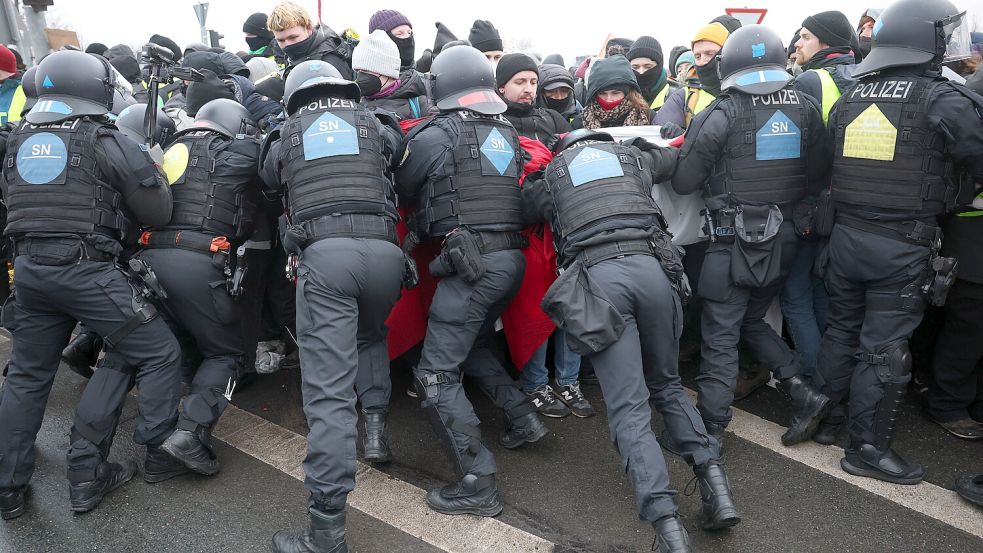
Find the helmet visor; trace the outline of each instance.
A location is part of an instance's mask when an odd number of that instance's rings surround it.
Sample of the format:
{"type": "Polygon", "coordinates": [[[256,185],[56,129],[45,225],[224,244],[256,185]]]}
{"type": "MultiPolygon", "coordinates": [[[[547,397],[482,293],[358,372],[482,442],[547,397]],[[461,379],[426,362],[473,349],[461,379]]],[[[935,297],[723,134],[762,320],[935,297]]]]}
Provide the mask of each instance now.
{"type": "Polygon", "coordinates": [[[943,62],[949,62],[961,60],[971,57],[972,53],[971,31],[970,30],[969,22],[965,16],[966,12],[951,16],[936,23],[937,27],[941,28],[946,42],[946,50],[943,58],[943,62]]]}

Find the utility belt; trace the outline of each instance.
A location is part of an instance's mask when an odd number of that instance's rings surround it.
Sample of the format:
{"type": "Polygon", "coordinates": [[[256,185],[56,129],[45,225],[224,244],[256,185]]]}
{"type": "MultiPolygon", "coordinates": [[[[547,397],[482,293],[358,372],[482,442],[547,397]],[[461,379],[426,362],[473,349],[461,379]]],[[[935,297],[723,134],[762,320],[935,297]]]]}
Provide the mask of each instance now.
{"type": "Polygon", "coordinates": [[[647,255],[656,256],[656,250],[651,240],[638,239],[605,243],[586,247],[579,251],[576,257],[570,261],[579,260],[588,268],[607,260],[632,255],[647,255]]]}
{"type": "Polygon", "coordinates": [[[653,256],[658,260],[672,287],[683,304],[687,304],[692,295],[692,291],[688,278],[683,270],[682,256],[677,247],[671,243],[672,237],[668,232],[657,230],[651,239],[631,239],[583,247],[572,260],[564,265],[568,266],[574,261],[580,261],[586,269],[607,260],[634,255],[644,255],[653,256]]]}
{"type": "MultiPolygon", "coordinates": [[[[718,209],[703,209],[700,213],[704,218],[704,231],[712,243],[733,244],[737,235],[737,220],[743,206],[736,207],[726,207],[718,209]]],[[[789,220],[792,216],[794,210],[792,206],[777,206],[782,215],[784,220],[789,220]]]]}
{"type": "Polygon", "coordinates": [[[314,242],[325,239],[342,237],[384,240],[394,244],[398,244],[394,221],[388,216],[381,214],[374,214],[354,213],[352,214],[334,214],[319,217],[296,224],[291,224],[284,229],[283,238],[284,246],[287,251],[298,254],[305,248],[314,242]]]}
{"type": "Polygon", "coordinates": [[[26,238],[19,238],[12,240],[13,250],[13,258],[23,255],[29,257],[34,262],[41,265],[56,266],[75,264],[83,260],[99,262],[114,261],[118,255],[100,249],[92,242],[77,236],[65,236],[63,237],[26,238]]]}
{"type": "Polygon", "coordinates": [[[934,306],[943,306],[949,291],[956,278],[958,267],[958,259],[940,256],[943,234],[941,227],[917,221],[889,222],[873,222],[844,214],[839,214],[837,222],[845,226],[869,232],[892,239],[930,248],[930,256],[925,268],[917,281],[901,292],[901,308],[905,310],[916,310],[923,300],[934,306]]]}
{"type": "Polygon", "coordinates": [[[843,213],[839,213],[835,222],[848,227],[868,232],[896,240],[910,243],[920,246],[929,247],[936,250],[941,247],[942,233],[941,227],[924,223],[920,221],[874,222],[856,217],[843,213]]]}
{"type": "Polygon", "coordinates": [[[511,232],[480,232],[459,226],[445,237],[440,254],[431,262],[428,268],[433,277],[442,277],[457,273],[467,283],[475,283],[485,274],[485,267],[481,256],[485,254],[501,251],[525,248],[528,244],[527,239],[519,233],[511,232]]]}
{"type": "Polygon", "coordinates": [[[144,231],[137,242],[143,249],[172,248],[178,248],[210,255],[212,265],[225,274],[227,291],[233,298],[241,296],[244,291],[242,285],[248,269],[245,258],[245,246],[240,246],[232,256],[232,243],[224,236],[215,236],[197,231],[180,230],[176,231],[144,231]]]}

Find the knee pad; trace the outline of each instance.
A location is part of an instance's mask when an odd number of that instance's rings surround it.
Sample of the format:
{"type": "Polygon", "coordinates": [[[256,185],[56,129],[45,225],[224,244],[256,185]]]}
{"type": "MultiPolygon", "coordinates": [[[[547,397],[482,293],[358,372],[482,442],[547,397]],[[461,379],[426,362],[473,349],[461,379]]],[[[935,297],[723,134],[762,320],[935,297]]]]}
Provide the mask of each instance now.
{"type": "Polygon", "coordinates": [[[857,357],[859,362],[875,365],[878,378],[883,384],[906,384],[911,380],[912,357],[907,339],[902,339],[891,343],[879,349],[878,353],[860,352],[857,357]]]}

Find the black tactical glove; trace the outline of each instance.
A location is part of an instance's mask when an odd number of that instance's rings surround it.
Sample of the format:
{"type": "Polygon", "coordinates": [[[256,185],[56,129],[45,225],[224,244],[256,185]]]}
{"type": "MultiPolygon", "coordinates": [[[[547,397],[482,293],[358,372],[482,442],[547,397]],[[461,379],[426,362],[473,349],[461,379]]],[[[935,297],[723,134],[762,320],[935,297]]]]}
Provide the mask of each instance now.
{"type": "Polygon", "coordinates": [[[660,133],[662,138],[671,140],[672,139],[682,135],[685,133],[685,129],[677,124],[673,122],[667,122],[661,126],[660,133]]]}
{"type": "Polygon", "coordinates": [[[212,100],[222,98],[236,100],[233,85],[220,79],[213,71],[206,69],[202,69],[201,72],[206,78],[200,82],[193,82],[188,86],[186,96],[186,111],[190,116],[194,116],[202,106],[212,100]]]}

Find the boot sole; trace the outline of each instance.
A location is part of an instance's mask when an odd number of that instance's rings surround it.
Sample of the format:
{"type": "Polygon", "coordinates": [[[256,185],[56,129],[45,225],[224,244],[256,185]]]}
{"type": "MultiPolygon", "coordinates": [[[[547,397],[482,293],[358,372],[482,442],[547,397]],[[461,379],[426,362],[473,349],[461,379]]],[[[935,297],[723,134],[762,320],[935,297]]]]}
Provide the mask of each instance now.
{"type": "Polygon", "coordinates": [[[220,471],[220,467],[216,461],[214,468],[204,466],[196,461],[187,453],[174,447],[165,441],[159,448],[164,451],[176,459],[184,463],[187,468],[199,474],[207,476],[214,476],[220,471]]]}
{"type": "MultiPolygon", "coordinates": [[[[958,438],[969,441],[979,441],[983,440],[983,434],[965,434],[946,426],[946,424],[929,415],[928,417],[931,421],[939,426],[952,435],[958,438]]],[[[983,428],[982,424],[980,428],[983,428]]]]}
{"type": "Polygon", "coordinates": [[[5,520],[11,520],[19,517],[23,515],[25,511],[26,506],[23,504],[11,510],[0,511],[0,519],[5,520]]]}
{"type": "Polygon", "coordinates": [[[370,456],[368,455],[364,455],[363,458],[365,462],[375,464],[386,464],[391,462],[391,455],[374,455],[370,456]]]}
{"type": "Polygon", "coordinates": [[[562,413],[548,413],[541,411],[537,411],[538,414],[545,417],[552,418],[561,419],[573,414],[572,412],[562,413]]]}
{"type": "Polygon", "coordinates": [[[788,432],[782,436],[781,441],[784,446],[789,446],[801,443],[812,438],[815,434],[822,421],[828,414],[832,407],[832,402],[827,398],[814,412],[809,419],[809,423],[805,427],[803,431],[795,438],[786,438],[788,432]]]}
{"type": "Polygon", "coordinates": [[[500,514],[504,509],[504,505],[500,503],[486,508],[469,508],[457,510],[449,510],[437,508],[428,501],[427,504],[430,509],[436,512],[447,515],[464,515],[468,514],[485,517],[494,517],[500,514]]]}
{"type": "Polygon", "coordinates": [[[502,446],[508,449],[515,449],[525,444],[530,443],[534,443],[538,441],[544,437],[549,433],[548,429],[544,426],[541,431],[536,434],[510,445],[500,442],[502,446]]]}
{"type": "Polygon", "coordinates": [[[109,494],[123,486],[132,479],[135,474],[135,472],[108,489],[100,496],[95,497],[87,501],[80,503],[73,501],[71,503],[71,510],[76,513],[83,513],[88,512],[96,508],[109,494]]]}
{"type": "Polygon", "coordinates": [[[906,478],[893,476],[876,469],[859,467],[850,463],[846,458],[842,458],[840,464],[842,469],[851,475],[870,478],[900,485],[915,485],[923,481],[924,476],[906,478]]]}
{"type": "Polygon", "coordinates": [[[710,531],[721,530],[735,526],[741,522],[741,518],[737,514],[735,509],[727,509],[720,515],[716,516],[713,520],[701,521],[701,528],[706,531],[710,531]]]}
{"type": "Polygon", "coordinates": [[[144,480],[146,483],[153,484],[162,482],[182,475],[189,474],[189,469],[184,468],[179,470],[157,473],[144,472],[144,480]]]}

